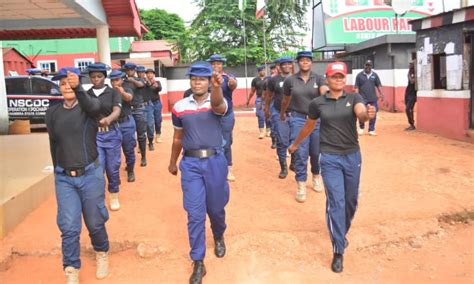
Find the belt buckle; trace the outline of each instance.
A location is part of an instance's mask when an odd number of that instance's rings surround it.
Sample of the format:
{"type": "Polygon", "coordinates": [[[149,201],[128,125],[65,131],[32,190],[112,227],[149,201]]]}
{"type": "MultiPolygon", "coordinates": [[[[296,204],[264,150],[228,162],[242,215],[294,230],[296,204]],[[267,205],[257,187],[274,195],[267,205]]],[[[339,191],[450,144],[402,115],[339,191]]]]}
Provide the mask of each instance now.
{"type": "Polygon", "coordinates": [[[200,149],[199,151],[200,153],[200,157],[203,158],[207,158],[208,156],[208,151],[204,149],[200,149]]]}
{"type": "Polygon", "coordinates": [[[71,178],[72,177],[76,177],[78,174],[76,170],[71,170],[70,173],[71,178]]]}

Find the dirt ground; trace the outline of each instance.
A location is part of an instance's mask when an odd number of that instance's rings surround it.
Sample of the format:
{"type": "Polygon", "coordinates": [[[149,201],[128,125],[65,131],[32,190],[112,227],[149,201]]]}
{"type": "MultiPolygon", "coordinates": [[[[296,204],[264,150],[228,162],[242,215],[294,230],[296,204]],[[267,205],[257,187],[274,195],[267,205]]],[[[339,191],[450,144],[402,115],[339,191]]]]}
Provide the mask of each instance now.
{"type": "MultiPolygon", "coordinates": [[[[336,274],[330,271],[331,246],[325,221],[325,195],[308,190],[307,200],[303,205],[293,200],[296,188],[293,173],[284,180],[278,180],[278,164],[268,138],[259,141],[256,117],[238,117],[234,134],[235,182],[231,183],[231,198],[227,210],[228,229],[226,233],[227,254],[222,260],[213,256],[213,243],[209,227],[207,231],[206,283],[468,283],[474,283],[474,197],[474,145],[417,132],[407,133],[402,130],[406,127],[404,114],[379,113],[377,137],[364,136],[360,138],[363,157],[363,167],[358,211],[348,237],[350,245],[346,251],[343,274],[336,274]]],[[[164,142],[149,154],[147,168],[136,167],[136,183],[127,183],[122,170],[121,211],[110,212],[111,218],[107,224],[111,245],[111,274],[104,280],[95,280],[94,260],[85,226],[81,237],[83,265],[80,273],[81,283],[187,283],[192,267],[189,259],[185,212],[182,207],[182,195],[178,178],[167,173],[172,133],[171,121],[164,121],[164,142]]],[[[0,283],[63,283],[60,247],[60,234],[56,224],[56,199],[52,196],[1,242],[0,283]]]]}

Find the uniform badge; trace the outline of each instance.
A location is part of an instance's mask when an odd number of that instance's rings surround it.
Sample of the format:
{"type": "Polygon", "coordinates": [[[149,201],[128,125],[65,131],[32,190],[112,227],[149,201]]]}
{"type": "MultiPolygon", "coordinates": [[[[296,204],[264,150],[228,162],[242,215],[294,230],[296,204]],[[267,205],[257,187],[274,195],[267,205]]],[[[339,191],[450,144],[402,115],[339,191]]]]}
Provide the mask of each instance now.
{"type": "Polygon", "coordinates": [[[283,87],[284,82],[280,82],[279,85],[281,87],[283,87]]]}
{"type": "Polygon", "coordinates": [[[316,83],[314,83],[313,88],[318,88],[318,84],[316,83]]]}
{"type": "Polygon", "coordinates": [[[346,107],[350,107],[351,105],[350,101],[349,103],[348,101],[346,104],[346,107]]]}

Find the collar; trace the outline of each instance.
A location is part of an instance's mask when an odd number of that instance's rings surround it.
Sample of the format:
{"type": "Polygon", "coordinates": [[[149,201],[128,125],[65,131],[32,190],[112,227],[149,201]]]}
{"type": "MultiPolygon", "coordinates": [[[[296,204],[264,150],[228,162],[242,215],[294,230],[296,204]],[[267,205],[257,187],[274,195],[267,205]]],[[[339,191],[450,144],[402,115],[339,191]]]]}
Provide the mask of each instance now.
{"type": "MultiPolygon", "coordinates": [[[[309,76],[310,79],[312,79],[316,77],[316,76],[314,72],[310,71],[309,76]]],[[[299,79],[303,80],[301,76],[301,72],[299,71],[295,74],[299,79]]]]}
{"type": "Polygon", "coordinates": [[[328,96],[329,90],[327,94],[326,92],[323,96],[326,98],[324,99],[336,101],[342,98],[348,97],[347,96],[347,95],[345,91],[343,91],[343,93],[338,99],[334,98],[328,96]]]}
{"type": "MultiPolygon", "coordinates": [[[[188,97],[189,99],[189,101],[194,103],[197,104],[199,103],[194,99],[194,95],[192,94],[188,97]]],[[[207,98],[202,101],[202,103],[210,102],[210,93],[207,93],[207,98]]]]}

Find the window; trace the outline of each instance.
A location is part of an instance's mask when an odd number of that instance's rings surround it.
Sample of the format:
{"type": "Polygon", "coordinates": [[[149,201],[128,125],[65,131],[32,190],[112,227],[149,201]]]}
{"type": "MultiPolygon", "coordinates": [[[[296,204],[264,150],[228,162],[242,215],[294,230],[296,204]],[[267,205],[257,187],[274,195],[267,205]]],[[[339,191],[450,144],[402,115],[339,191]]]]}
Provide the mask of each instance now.
{"type": "Polygon", "coordinates": [[[75,67],[81,70],[82,71],[86,71],[88,66],[91,64],[93,64],[95,60],[94,58],[82,58],[80,59],[75,59],[75,67]]]}
{"type": "MultiPolygon", "coordinates": [[[[57,87],[55,87],[55,84],[48,80],[43,79],[39,78],[32,78],[32,93],[35,95],[48,95],[53,94],[51,90],[53,89],[57,89],[57,87]]],[[[53,93],[55,92],[58,90],[54,90],[53,93]]]]}
{"type": "Polygon", "coordinates": [[[6,91],[8,95],[25,95],[30,93],[30,80],[27,78],[8,78],[5,80],[6,86],[6,91]]]}
{"type": "Polygon", "coordinates": [[[56,60],[52,60],[50,61],[39,61],[37,62],[38,67],[42,70],[46,70],[50,73],[56,73],[57,71],[57,62],[56,60]]]}
{"type": "Polygon", "coordinates": [[[447,70],[446,65],[446,56],[445,52],[440,54],[434,54],[433,57],[433,78],[434,82],[433,83],[434,89],[445,89],[447,88],[447,84],[446,79],[447,78],[446,71],[447,70]]]}

